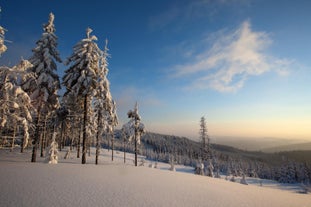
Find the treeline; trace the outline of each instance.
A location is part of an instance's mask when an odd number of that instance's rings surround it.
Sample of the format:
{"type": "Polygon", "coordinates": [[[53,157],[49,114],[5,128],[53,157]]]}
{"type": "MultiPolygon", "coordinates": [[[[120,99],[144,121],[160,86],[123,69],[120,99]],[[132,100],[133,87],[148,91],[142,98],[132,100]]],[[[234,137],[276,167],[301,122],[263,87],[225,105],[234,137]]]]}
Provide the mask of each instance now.
{"type": "MultiPolygon", "coordinates": [[[[284,183],[301,183],[310,184],[311,178],[311,166],[310,157],[311,151],[300,151],[273,153],[269,153],[246,151],[223,145],[211,144],[211,152],[212,156],[211,160],[214,170],[214,175],[220,173],[229,177],[243,176],[254,177],[265,179],[269,179],[284,183]]],[[[172,156],[174,159],[174,163],[194,167],[202,161],[200,157],[201,149],[201,143],[191,140],[187,138],[170,135],[164,135],[155,133],[147,132],[141,139],[140,153],[155,162],[159,161],[169,163],[172,156]]],[[[125,143],[120,130],[116,130],[115,134],[114,147],[118,150],[123,151],[125,145],[125,152],[134,152],[133,145],[126,142],[125,143]]],[[[107,138],[102,145],[106,148],[112,147],[107,138]]]]}

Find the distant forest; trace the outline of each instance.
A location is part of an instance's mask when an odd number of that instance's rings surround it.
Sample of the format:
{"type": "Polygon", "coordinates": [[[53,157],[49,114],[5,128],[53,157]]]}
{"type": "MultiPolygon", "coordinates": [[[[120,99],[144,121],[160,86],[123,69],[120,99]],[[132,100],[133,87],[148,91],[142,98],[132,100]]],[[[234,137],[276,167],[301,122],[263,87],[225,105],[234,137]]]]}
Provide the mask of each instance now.
{"type": "MultiPolygon", "coordinates": [[[[284,183],[310,183],[311,177],[311,150],[307,151],[294,151],[271,153],[266,153],[257,151],[246,151],[225,145],[211,144],[211,152],[215,174],[218,169],[223,174],[229,176],[241,176],[244,174],[247,176],[275,180],[284,183]]],[[[176,164],[178,164],[195,167],[200,161],[201,143],[191,140],[187,138],[170,135],[164,135],[155,133],[147,132],[141,139],[140,153],[155,162],[158,161],[169,163],[172,156],[176,164]]],[[[123,141],[121,130],[116,130],[114,144],[115,149],[122,151],[124,150],[124,139],[123,141]]],[[[125,148],[126,152],[134,152],[133,146],[128,143],[125,143],[125,148]]],[[[107,148],[111,148],[111,141],[105,139],[103,142],[103,147],[107,148]]]]}

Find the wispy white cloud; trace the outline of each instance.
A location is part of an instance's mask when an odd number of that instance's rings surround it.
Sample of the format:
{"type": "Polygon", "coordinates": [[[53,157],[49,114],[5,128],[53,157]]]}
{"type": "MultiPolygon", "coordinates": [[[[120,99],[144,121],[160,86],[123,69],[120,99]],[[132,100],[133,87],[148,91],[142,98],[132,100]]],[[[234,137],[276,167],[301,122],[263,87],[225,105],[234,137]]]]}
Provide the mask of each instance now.
{"type": "Polygon", "coordinates": [[[222,92],[235,92],[244,86],[246,80],[251,76],[258,76],[269,71],[274,71],[281,75],[288,75],[288,69],[292,62],[286,59],[278,59],[267,54],[266,50],[272,42],[272,40],[266,32],[257,32],[252,30],[251,25],[249,21],[244,21],[235,31],[225,32],[219,32],[212,45],[212,47],[202,52],[195,57],[195,61],[191,63],[176,66],[174,72],[174,76],[178,78],[179,77],[198,76],[189,87],[203,89],[210,88],[222,92]]]}

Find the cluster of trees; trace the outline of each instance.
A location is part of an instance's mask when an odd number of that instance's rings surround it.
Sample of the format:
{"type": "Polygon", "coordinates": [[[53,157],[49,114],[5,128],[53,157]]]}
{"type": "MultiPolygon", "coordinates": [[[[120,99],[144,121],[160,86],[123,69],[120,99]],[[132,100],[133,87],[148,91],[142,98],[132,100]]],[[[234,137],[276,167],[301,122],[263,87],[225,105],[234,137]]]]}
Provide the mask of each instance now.
{"type": "MultiPolygon", "coordinates": [[[[45,149],[52,141],[53,134],[57,134],[56,139],[60,151],[66,143],[72,146],[77,146],[77,156],[80,157],[80,147],[82,139],[82,164],[86,163],[86,156],[87,150],[93,140],[96,140],[97,151],[96,154],[96,163],[98,162],[99,148],[101,139],[105,133],[108,136],[113,136],[114,129],[118,122],[116,111],[116,104],[112,98],[110,91],[110,86],[107,78],[108,70],[108,64],[107,60],[108,56],[107,39],[103,52],[96,43],[97,37],[91,34],[92,30],[87,28],[85,37],[74,46],[72,55],[65,61],[62,60],[57,49],[57,36],[55,35],[54,16],[51,12],[48,22],[43,25],[43,32],[41,38],[36,42],[36,46],[32,50],[32,56],[27,60],[22,60],[21,63],[13,67],[0,66],[0,127],[1,145],[11,144],[13,149],[15,140],[21,140],[21,151],[30,144],[29,140],[32,138],[32,156],[31,161],[36,163],[37,153],[37,149],[41,148],[41,156],[44,156],[45,149]],[[57,64],[63,63],[68,67],[61,82],[57,72],[57,64]],[[62,84],[66,90],[62,98],[58,94],[62,84]]],[[[6,30],[0,26],[0,54],[6,51],[4,36],[6,30]]]]}

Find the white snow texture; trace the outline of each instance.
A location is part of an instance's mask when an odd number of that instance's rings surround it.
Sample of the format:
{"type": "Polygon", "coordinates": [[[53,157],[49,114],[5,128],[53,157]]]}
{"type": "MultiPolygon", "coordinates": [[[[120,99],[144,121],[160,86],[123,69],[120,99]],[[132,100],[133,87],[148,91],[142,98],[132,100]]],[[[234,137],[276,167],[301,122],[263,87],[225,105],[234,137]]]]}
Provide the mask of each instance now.
{"type": "MultiPolygon", "coordinates": [[[[295,207],[307,207],[311,205],[311,195],[303,194],[276,189],[251,185],[243,185],[219,179],[179,172],[183,169],[188,169],[183,166],[176,166],[176,172],[169,171],[169,164],[159,163],[156,170],[147,166],[133,167],[133,155],[127,155],[127,164],[123,164],[123,154],[116,152],[115,161],[111,163],[107,149],[100,157],[100,165],[93,164],[95,155],[88,159],[89,165],[80,165],[80,159],[73,158],[65,160],[61,159],[57,165],[49,165],[39,158],[37,163],[29,163],[30,153],[22,154],[15,152],[11,153],[0,149],[0,169],[1,179],[0,206],[46,206],[72,206],[76,207],[83,206],[109,206],[113,207],[128,206],[156,206],[176,206],[180,207],[187,206],[224,207],[295,207]]],[[[60,153],[66,154],[65,150],[60,153]]]]}

